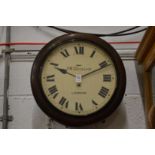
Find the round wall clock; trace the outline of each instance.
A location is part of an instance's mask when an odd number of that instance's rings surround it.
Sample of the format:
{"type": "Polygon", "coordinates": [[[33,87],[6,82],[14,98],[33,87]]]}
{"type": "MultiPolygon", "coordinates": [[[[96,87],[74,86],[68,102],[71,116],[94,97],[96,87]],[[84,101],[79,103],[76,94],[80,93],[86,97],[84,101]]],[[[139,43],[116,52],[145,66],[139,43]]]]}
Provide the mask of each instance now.
{"type": "Polygon", "coordinates": [[[38,105],[48,116],[53,118],[63,124],[71,126],[77,126],[90,124],[104,119],[114,112],[114,111],[118,106],[121,102],[125,91],[126,81],[126,76],[124,67],[122,62],[119,56],[113,47],[103,40],[93,35],[85,34],[69,34],[58,37],[50,42],[44,47],[40,51],[35,60],[32,68],[31,77],[31,81],[32,91],[38,105]]]}

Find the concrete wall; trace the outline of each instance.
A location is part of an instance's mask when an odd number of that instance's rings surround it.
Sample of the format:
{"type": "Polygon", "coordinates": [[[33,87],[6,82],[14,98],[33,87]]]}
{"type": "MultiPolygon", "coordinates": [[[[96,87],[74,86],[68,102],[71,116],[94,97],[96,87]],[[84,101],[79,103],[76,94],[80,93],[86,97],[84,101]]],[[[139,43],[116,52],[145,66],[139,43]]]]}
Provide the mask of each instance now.
{"type": "MultiPolygon", "coordinates": [[[[23,53],[13,53],[11,56],[10,75],[9,98],[9,103],[10,107],[9,114],[14,116],[13,121],[9,123],[9,128],[70,128],[49,119],[39,108],[35,102],[31,92],[30,81],[30,73],[33,61],[37,53],[33,53],[31,51],[23,53]]],[[[122,58],[124,63],[127,75],[127,86],[125,95],[121,104],[117,110],[105,121],[89,126],[83,127],[86,128],[146,128],[142,100],[139,87],[136,71],[135,65],[134,54],[139,44],[113,44],[122,58]]],[[[64,34],[54,30],[50,29],[46,27],[12,27],[11,32],[11,42],[48,42],[53,38],[62,34],[64,34]]],[[[128,28],[128,27],[90,27],[67,27],[66,28],[79,31],[95,33],[109,33],[117,31],[128,28]]],[[[134,41],[139,41],[142,39],[143,33],[124,37],[109,37],[103,38],[109,42],[134,41]]],[[[4,69],[4,61],[2,55],[0,55],[0,115],[2,115],[3,93],[4,69]]],[[[17,50],[38,50],[43,46],[12,46],[17,50]]],[[[0,27],[0,34],[1,32],[0,42],[5,42],[5,27],[0,27]]],[[[5,49],[2,46],[0,49],[5,49]]],[[[1,121],[0,126],[1,128],[1,121]]]]}

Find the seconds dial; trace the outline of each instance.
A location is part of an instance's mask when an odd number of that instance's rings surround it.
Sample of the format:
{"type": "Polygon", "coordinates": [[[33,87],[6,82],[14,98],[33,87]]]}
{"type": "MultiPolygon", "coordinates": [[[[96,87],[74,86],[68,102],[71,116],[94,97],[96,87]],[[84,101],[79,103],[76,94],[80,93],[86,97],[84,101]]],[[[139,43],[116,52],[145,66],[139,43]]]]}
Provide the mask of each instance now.
{"type": "Polygon", "coordinates": [[[50,103],[51,104],[62,112],[68,114],[76,116],[86,116],[90,114],[94,113],[104,107],[109,101],[113,95],[115,91],[117,83],[117,79],[116,70],[113,62],[110,56],[103,49],[96,45],[90,42],[84,41],[75,41],[73,42],[69,42],[61,45],[56,48],[50,53],[50,51],[44,62],[41,73],[41,83],[44,94],[50,103]]]}

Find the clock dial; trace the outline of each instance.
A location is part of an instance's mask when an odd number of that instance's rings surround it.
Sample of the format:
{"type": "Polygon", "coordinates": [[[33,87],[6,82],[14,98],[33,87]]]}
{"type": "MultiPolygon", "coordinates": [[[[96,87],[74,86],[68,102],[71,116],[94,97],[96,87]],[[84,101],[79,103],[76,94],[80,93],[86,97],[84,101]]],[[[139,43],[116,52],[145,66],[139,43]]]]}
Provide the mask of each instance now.
{"type": "Polygon", "coordinates": [[[58,37],[51,41],[41,49],[34,61],[31,73],[31,81],[32,91],[36,101],[38,105],[49,117],[53,118],[63,124],[71,126],[79,126],[93,123],[104,119],[111,115],[121,102],[125,91],[126,82],[126,78],[125,71],[123,64],[119,56],[113,47],[103,40],[99,38],[94,35],[84,34],[76,33],[78,34],[67,34],[58,37]]]}
{"type": "Polygon", "coordinates": [[[102,108],[106,106],[106,105],[112,97],[115,91],[117,84],[117,76],[115,67],[114,63],[109,55],[103,49],[96,45],[90,42],[84,41],[75,41],[71,42],[65,43],[57,47],[49,53],[44,61],[41,74],[41,85],[44,93],[46,97],[50,104],[51,104],[62,112],[68,114],[76,116],[85,116],[89,115],[98,111],[102,108]]]}

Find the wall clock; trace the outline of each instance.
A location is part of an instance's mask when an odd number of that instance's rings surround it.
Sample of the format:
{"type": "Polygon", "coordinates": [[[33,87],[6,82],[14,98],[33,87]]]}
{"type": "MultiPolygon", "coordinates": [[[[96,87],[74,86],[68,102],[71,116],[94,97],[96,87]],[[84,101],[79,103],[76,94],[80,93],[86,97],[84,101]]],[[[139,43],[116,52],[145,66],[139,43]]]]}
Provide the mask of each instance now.
{"type": "Polygon", "coordinates": [[[53,118],[58,121],[66,125],[73,126],[77,126],[90,124],[98,121],[103,120],[110,115],[111,115],[121,102],[125,91],[126,83],[126,76],[124,67],[122,62],[119,56],[113,47],[103,40],[93,35],[85,34],[66,34],[55,39],[51,41],[44,47],[40,51],[35,60],[32,68],[31,77],[31,81],[32,91],[36,101],[39,106],[48,116],[53,118]]]}

